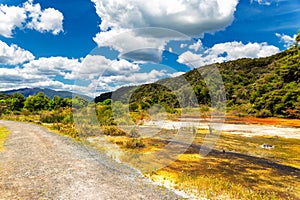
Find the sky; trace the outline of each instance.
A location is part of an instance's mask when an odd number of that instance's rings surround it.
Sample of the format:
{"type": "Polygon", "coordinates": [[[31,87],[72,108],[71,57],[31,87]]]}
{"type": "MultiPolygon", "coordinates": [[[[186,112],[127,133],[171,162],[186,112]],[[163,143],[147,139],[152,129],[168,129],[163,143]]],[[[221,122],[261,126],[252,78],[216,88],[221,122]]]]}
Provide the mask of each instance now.
{"type": "Polygon", "coordinates": [[[0,91],[29,87],[37,87],[71,91],[88,95],[94,97],[103,92],[112,91],[122,86],[135,85],[152,82],[164,78],[177,76],[194,68],[213,63],[219,63],[242,58],[253,58],[269,56],[289,48],[293,43],[300,26],[300,0],[173,0],[169,1],[153,0],[148,1],[134,0],[9,0],[0,0],[0,91]]]}

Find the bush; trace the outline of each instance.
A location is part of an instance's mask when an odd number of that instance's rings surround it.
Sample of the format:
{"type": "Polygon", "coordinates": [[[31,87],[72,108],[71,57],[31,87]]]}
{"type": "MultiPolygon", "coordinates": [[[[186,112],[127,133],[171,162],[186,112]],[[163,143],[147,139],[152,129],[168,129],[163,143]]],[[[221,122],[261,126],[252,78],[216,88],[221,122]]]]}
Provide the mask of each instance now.
{"type": "Polygon", "coordinates": [[[126,132],[125,132],[117,127],[118,126],[102,126],[102,130],[105,135],[116,136],[125,136],[126,134],[126,132]]]}
{"type": "Polygon", "coordinates": [[[45,113],[42,113],[40,116],[40,121],[44,123],[58,123],[63,121],[64,117],[63,115],[56,113],[49,112],[45,113]]]}
{"type": "Polygon", "coordinates": [[[69,123],[73,123],[74,121],[73,116],[70,114],[67,115],[63,118],[62,122],[66,124],[69,123]]]}
{"type": "Polygon", "coordinates": [[[272,115],[271,111],[270,111],[266,109],[262,109],[264,110],[260,110],[256,115],[256,117],[266,118],[267,117],[272,117],[272,115]]]}
{"type": "Polygon", "coordinates": [[[132,139],[126,142],[126,148],[132,149],[141,148],[145,147],[145,145],[141,139],[137,139],[136,138],[132,139]]]}

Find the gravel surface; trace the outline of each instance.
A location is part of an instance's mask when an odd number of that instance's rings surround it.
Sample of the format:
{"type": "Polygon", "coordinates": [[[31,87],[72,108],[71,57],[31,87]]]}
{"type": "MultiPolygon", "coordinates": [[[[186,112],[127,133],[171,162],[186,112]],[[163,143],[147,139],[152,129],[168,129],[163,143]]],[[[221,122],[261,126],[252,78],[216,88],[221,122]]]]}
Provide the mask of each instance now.
{"type": "Polygon", "coordinates": [[[170,199],[182,199],[172,192],[164,188],[154,185],[135,170],[124,165],[116,162],[102,154],[80,143],[74,142],[72,139],[58,135],[49,131],[42,127],[26,123],[7,121],[0,121],[0,123],[12,131],[5,144],[4,151],[0,152],[0,199],[98,199],[170,199]]]}

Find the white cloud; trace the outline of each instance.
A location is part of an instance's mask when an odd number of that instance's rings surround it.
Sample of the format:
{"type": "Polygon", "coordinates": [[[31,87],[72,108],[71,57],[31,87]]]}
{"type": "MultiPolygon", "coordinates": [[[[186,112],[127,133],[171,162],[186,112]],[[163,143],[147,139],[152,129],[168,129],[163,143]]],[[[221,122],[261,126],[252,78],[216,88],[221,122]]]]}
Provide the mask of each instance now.
{"type": "Polygon", "coordinates": [[[33,4],[33,0],[30,0],[25,3],[24,4],[24,8],[27,13],[28,11],[28,19],[31,19],[30,20],[26,25],[27,28],[36,30],[40,32],[51,32],[55,35],[56,35],[62,31],[63,31],[63,21],[64,17],[62,13],[59,11],[52,8],[48,8],[44,10],[42,10],[40,4],[33,4]]]}
{"type": "Polygon", "coordinates": [[[100,76],[111,76],[123,74],[123,75],[130,74],[136,72],[140,69],[139,65],[132,63],[129,62],[123,59],[117,60],[112,60],[108,59],[103,56],[95,55],[88,55],[86,58],[81,61],[81,66],[76,68],[72,70],[72,73],[68,74],[66,74],[65,78],[68,79],[86,79],[91,80],[96,79],[100,76]]]}
{"type": "Polygon", "coordinates": [[[95,88],[102,91],[113,91],[117,89],[122,86],[128,86],[137,85],[154,82],[166,76],[170,76],[173,74],[167,74],[165,70],[161,70],[159,71],[154,69],[149,72],[137,72],[125,75],[120,74],[118,75],[108,76],[104,76],[100,77],[98,81],[94,81],[93,88],[95,91],[95,88]]]}
{"type": "Polygon", "coordinates": [[[254,43],[242,44],[244,43],[233,41],[235,42],[231,42],[216,44],[211,48],[207,50],[201,54],[195,54],[189,51],[185,52],[179,56],[177,62],[185,64],[193,68],[198,67],[209,64],[234,60],[241,58],[254,58],[270,56],[279,52],[279,50],[276,46],[269,45],[266,43],[254,43]]]}
{"type": "Polygon", "coordinates": [[[288,35],[276,33],[275,35],[282,40],[280,41],[284,43],[284,47],[288,48],[294,44],[295,40],[297,35],[296,34],[292,37],[288,35]]]}
{"type": "Polygon", "coordinates": [[[128,29],[134,28],[157,27],[168,28],[185,34],[191,36],[197,36],[201,35],[205,32],[213,32],[224,28],[232,22],[238,1],[239,0],[230,0],[226,1],[220,0],[173,0],[172,2],[157,0],[148,1],[132,0],[125,1],[113,0],[92,0],[95,4],[97,13],[102,20],[100,27],[102,31],[106,31],[110,28],[115,29],[123,28],[128,29]]]}
{"type": "Polygon", "coordinates": [[[115,0],[92,0],[95,4],[97,14],[101,18],[101,22],[100,26],[101,32],[97,34],[94,38],[99,47],[104,46],[110,46],[122,53],[143,48],[151,48],[160,50],[164,48],[167,42],[171,40],[181,40],[187,37],[202,37],[204,33],[212,33],[225,28],[232,23],[238,0],[230,0],[226,1],[220,0],[173,0],[172,2],[157,0],[148,1],[134,0],[123,1],[115,0]],[[162,29],[155,29],[140,29],[146,27],[157,27],[162,29]],[[129,30],[126,35],[121,33],[129,30]]]}
{"type": "Polygon", "coordinates": [[[77,70],[81,65],[80,61],[77,60],[79,59],[71,59],[64,57],[51,57],[47,58],[43,57],[36,60],[33,60],[23,65],[24,67],[23,72],[28,73],[30,73],[40,75],[51,76],[60,75],[65,76],[69,73],[74,70],[77,70]]]}
{"type": "Polygon", "coordinates": [[[25,10],[22,8],[14,6],[9,6],[1,4],[0,5],[0,35],[4,36],[5,37],[11,37],[12,33],[13,30],[18,27],[19,28],[21,28],[26,18],[25,10]]]}
{"type": "Polygon", "coordinates": [[[238,42],[234,41],[236,42],[230,42],[219,44],[214,45],[211,49],[208,50],[209,54],[218,55],[225,53],[228,55],[224,56],[229,60],[234,60],[240,58],[244,58],[246,57],[251,58],[264,57],[272,55],[279,52],[279,50],[276,46],[269,45],[266,43],[253,43],[243,44],[242,42],[238,42]]]}
{"type": "Polygon", "coordinates": [[[201,40],[198,40],[197,42],[189,46],[189,49],[194,50],[196,52],[200,49],[202,48],[202,44],[201,40]]]}
{"type": "MultiPolygon", "coordinates": [[[[22,65],[18,66],[14,68],[1,68],[0,73],[0,90],[16,89],[20,88],[29,87],[46,87],[54,89],[62,90],[66,89],[71,90],[72,86],[64,83],[55,79],[56,75],[66,76],[68,72],[70,72],[80,66],[80,62],[76,59],[70,59],[63,57],[58,57],[40,58],[34,61],[32,56],[32,59],[28,62],[22,65]]],[[[15,57],[20,57],[15,53],[14,53],[15,57]]]]}
{"type": "Polygon", "coordinates": [[[251,0],[251,3],[256,2],[259,4],[263,5],[267,5],[267,6],[271,5],[271,3],[275,0],[251,0]]]}
{"type": "Polygon", "coordinates": [[[94,40],[98,45],[100,47],[106,46],[107,47],[111,47],[116,50],[120,52],[120,57],[125,54],[131,54],[131,58],[137,61],[143,61],[143,59],[147,61],[151,61],[151,60],[155,62],[160,61],[160,57],[163,50],[168,41],[178,39],[185,40],[189,38],[184,35],[168,29],[156,28],[146,28],[142,29],[137,29],[133,30],[125,29],[113,29],[109,31],[105,32],[101,32],[97,34],[94,40]],[[136,54],[141,54],[139,58],[133,56],[133,54],[138,55],[136,54]]]}
{"type": "Polygon", "coordinates": [[[33,0],[29,0],[19,7],[15,6],[9,6],[0,4],[0,35],[7,37],[12,37],[13,31],[17,28],[21,29],[26,28],[33,29],[40,32],[50,32],[55,35],[63,31],[63,18],[64,20],[63,14],[59,11],[55,9],[51,8],[47,8],[44,10],[42,10],[40,4],[33,4],[33,0]]]}
{"type": "Polygon", "coordinates": [[[184,48],[188,46],[188,44],[182,43],[181,45],[180,43],[180,48],[184,48]]]}
{"type": "Polygon", "coordinates": [[[21,48],[14,44],[8,45],[2,41],[0,39],[0,64],[9,65],[16,65],[21,64],[25,62],[30,61],[34,59],[34,57],[31,52],[28,51],[21,48]]]}
{"type": "Polygon", "coordinates": [[[175,72],[171,74],[169,74],[169,77],[177,77],[184,74],[186,72],[175,72]]]}
{"type": "Polygon", "coordinates": [[[16,89],[26,87],[46,87],[61,90],[72,90],[93,96],[97,86],[107,90],[114,90],[122,86],[146,83],[152,82],[157,80],[161,77],[167,75],[163,70],[159,71],[153,70],[148,73],[144,72],[140,72],[140,66],[123,59],[111,60],[103,56],[93,55],[89,55],[84,59],[72,59],[64,57],[42,57],[35,60],[31,53],[18,47],[14,46],[9,47],[5,43],[0,43],[0,45],[6,45],[5,47],[11,51],[6,50],[6,52],[11,58],[10,63],[19,63],[20,65],[14,68],[1,68],[0,73],[0,90],[16,89]],[[19,61],[26,53],[30,55],[26,60],[26,56],[23,61],[19,61]],[[76,85],[68,85],[75,81],[76,85]],[[21,65],[24,61],[28,61],[25,64],[21,65]],[[56,77],[60,75],[59,79],[56,77]],[[11,60],[15,58],[17,60],[11,60]]]}

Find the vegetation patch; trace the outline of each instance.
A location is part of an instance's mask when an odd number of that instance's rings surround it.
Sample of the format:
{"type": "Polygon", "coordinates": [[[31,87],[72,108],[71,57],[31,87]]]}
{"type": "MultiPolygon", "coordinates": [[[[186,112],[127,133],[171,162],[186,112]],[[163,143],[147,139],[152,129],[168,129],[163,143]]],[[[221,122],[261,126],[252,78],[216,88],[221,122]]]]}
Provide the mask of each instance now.
{"type": "MultiPolygon", "coordinates": [[[[152,180],[186,192],[198,198],[219,199],[296,199],[300,198],[300,164],[298,156],[300,153],[300,140],[275,137],[245,137],[237,135],[222,133],[213,150],[208,156],[202,157],[199,153],[200,146],[207,132],[205,129],[199,129],[195,140],[191,147],[174,162],[162,169],[146,173],[152,180]],[[261,148],[261,144],[274,144],[274,148],[268,149],[261,148]]],[[[167,142],[162,139],[148,138],[144,138],[143,142],[147,145],[141,149],[136,147],[134,142],[132,146],[136,154],[145,155],[159,151],[163,149],[167,142]]],[[[127,145],[130,138],[111,137],[111,141],[116,144],[122,146],[125,151],[132,148],[127,145]]],[[[137,162],[121,158],[122,161],[128,162],[136,167],[143,167],[137,162]]],[[[172,131],[164,131],[164,133],[173,135],[172,131]]]]}
{"type": "Polygon", "coordinates": [[[10,132],[6,128],[2,127],[0,127],[0,150],[1,152],[4,148],[4,144],[10,132]]]}

